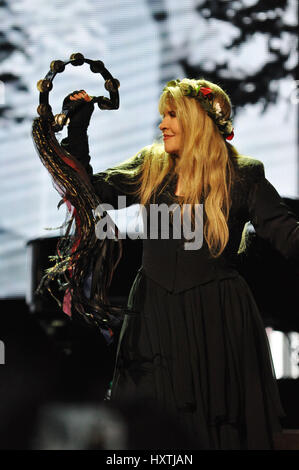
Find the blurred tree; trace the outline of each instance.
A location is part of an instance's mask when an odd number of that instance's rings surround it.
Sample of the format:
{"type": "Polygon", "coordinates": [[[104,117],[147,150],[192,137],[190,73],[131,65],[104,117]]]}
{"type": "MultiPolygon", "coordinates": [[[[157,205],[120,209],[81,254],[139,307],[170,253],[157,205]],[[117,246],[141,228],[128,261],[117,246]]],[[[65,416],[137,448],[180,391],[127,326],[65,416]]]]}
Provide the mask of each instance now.
{"type": "MultiPolygon", "coordinates": [[[[203,0],[196,8],[199,14],[209,22],[215,19],[222,21],[235,27],[239,32],[238,36],[227,45],[226,49],[239,52],[244,45],[249,43],[255,35],[260,34],[265,38],[267,51],[267,59],[253,72],[249,72],[243,67],[241,79],[229,65],[226,61],[215,60],[213,69],[207,71],[199,64],[195,67],[190,65],[186,60],[180,62],[187,76],[203,76],[218,83],[227,90],[234,104],[235,113],[246,104],[262,103],[264,112],[269,104],[277,102],[281,80],[287,78],[294,79],[293,85],[288,93],[284,93],[284,97],[289,100],[292,105],[298,105],[298,55],[297,51],[298,43],[298,13],[296,0],[203,0]]],[[[249,56],[247,61],[253,63],[256,57],[249,56]]],[[[299,120],[297,118],[297,141],[299,142],[299,134],[298,130],[299,120]]],[[[297,184],[299,188],[299,175],[298,174],[297,184]]],[[[299,153],[298,155],[298,169],[299,167],[299,153]]]]}
{"type": "MultiPolygon", "coordinates": [[[[212,81],[220,82],[229,93],[236,108],[248,103],[252,104],[262,102],[265,110],[270,103],[276,103],[279,91],[279,81],[284,78],[289,77],[295,80],[298,72],[297,57],[297,24],[296,13],[287,15],[294,4],[293,0],[258,0],[254,1],[244,0],[205,0],[196,7],[199,14],[209,22],[216,19],[230,24],[239,30],[238,36],[234,39],[225,48],[232,51],[240,51],[245,44],[252,40],[254,35],[263,34],[266,41],[268,52],[267,60],[254,72],[249,72],[243,67],[243,75],[241,79],[229,65],[226,61],[222,61],[220,56],[215,58],[213,70],[206,70],[200,65],[192,66],[185,60],[181,61],[187,76],[204,76],[212,81]]],[[[247,58],[249,63],[255,60],[252,56],[247,58]]]]}

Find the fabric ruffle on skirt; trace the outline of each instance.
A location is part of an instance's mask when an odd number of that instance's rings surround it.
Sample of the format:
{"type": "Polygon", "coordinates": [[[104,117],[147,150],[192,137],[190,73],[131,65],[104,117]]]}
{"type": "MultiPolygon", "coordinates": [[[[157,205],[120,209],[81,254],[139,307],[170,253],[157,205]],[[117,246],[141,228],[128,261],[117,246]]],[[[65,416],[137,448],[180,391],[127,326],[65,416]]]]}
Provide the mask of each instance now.
{"type": "Polygon", "coordinates": [[[210,282],[193,288],[179,294],[171,294],[145,275],[141,267],[131,289],[128,305],[141,313],[133,317],[125,317],[112,389],[112,401],[135,395],[159,404],[179,420],[180,424],[189,430],[196,439],[200,449],[271,449],[273,433],[280,431],[280,419],[283,415],[274,374],[268,342],[259,312],[251,292],[245,280],[240,276],[210,282]]]}

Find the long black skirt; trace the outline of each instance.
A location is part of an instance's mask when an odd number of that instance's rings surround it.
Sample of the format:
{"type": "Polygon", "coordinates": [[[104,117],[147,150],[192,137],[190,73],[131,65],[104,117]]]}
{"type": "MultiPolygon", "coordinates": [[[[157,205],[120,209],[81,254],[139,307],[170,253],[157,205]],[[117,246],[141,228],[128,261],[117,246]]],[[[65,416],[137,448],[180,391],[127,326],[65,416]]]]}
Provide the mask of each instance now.
{"type": "Polygon", "coordinates": [[[170,293],[145,275],[141,267],[131,289],[128,306],[139,313],[132,316],[126,316],[121,333],[111,396],[113,401],[136,398],[157,404],[173,416],[198,444],[198,449],[273,449],[273,435],[281,430],[280,419],[283,416],[267,338],[257,306],[247,283],[241,276],[209,282],[177,294],[170,293]]]}

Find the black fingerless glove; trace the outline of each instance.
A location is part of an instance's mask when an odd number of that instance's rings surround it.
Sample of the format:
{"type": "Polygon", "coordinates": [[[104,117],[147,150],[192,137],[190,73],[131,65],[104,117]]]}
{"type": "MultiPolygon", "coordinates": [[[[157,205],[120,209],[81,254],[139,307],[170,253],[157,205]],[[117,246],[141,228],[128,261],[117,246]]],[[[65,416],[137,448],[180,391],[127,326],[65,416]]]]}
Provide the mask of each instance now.
{"type": "Polygon", "coordinates": [[[75,156],[86,169],[87,173],[92,174],[92,168],[89,164],[90,160],[88,138],[87,131],[94,108],[94,103],[83,100],[85,99],[70,100],[70,97],[75,94],[79,93],[83,90],[75,91],[70,94],[64,99],[63,104],[62,112],[68,112],[68,117],[70,118],[70,122],[68,126],[68,137],[62,140],[61,143],[62,147],[66,149],[70,153],[75,156]]]}
{"type": "Polygon", "coordinates": [[[67,112],[70,122],[67,129],[74,129],[74,128],[78,131],[84,131],[86,132],[90,122],[91,116],[94,110],[94,103],[91,101],[87,101],[83,98],[72,100],[69,98],[72,96],[84,92],[84,90],[79,90],[71,93],[65,98],[63,102],[62,113],[67,112]]]}

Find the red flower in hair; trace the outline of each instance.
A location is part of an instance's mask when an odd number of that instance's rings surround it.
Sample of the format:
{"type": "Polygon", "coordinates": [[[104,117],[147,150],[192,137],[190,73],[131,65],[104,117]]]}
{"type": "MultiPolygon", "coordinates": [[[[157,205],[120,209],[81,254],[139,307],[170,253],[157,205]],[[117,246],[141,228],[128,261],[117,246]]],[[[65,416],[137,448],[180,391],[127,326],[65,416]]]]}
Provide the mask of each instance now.
{"type": "Polygon", "coordinates": [[[232,131],[226,138],[226,140],[232,140],[234,136],[234,132],[232,129],[232,131]]]}
{"type": "Polygon", "coordinates": [[[212,89],[211,89],[207,87],[202,87],[201,86],[200,91],[205,97],[206,95],[208,99],[212,99],[213,94],[212,89]]]}

